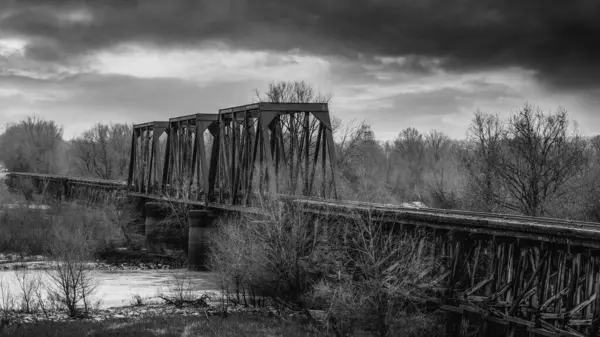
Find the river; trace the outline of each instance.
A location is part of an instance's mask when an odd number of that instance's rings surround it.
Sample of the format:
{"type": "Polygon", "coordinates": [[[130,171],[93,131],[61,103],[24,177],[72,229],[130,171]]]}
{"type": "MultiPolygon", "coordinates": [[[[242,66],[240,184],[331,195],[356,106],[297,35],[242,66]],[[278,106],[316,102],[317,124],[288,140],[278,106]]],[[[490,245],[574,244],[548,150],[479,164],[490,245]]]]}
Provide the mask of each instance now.
{"type": "MultiPolygon", "coordinates": [[[[98,286],[92,298],[101,300],[100,308],[105,308],[129,305],[134,295],[139,295],[148,303],[158,301],[157,296],[160,292],[169,294],[169,284],[175,284],[174,279],[183,280],[184,284],[188,285],[191,292],[198,295],[205,293],[218,293],[219,287],[215,274],[208,272],[192,272],[182,269],[173,270],[149,270],[131,271],[91,270],[98,286]]],[[[14,270],[0,271],[0,279],[5,287],[8,285],[8,291],[13,297],[22,294],[15,280],[15,271],[14,270]]],[[[49,284],[48,276],[45,271],[37,270],[30,270],[31,276],[39,278],[43,284],[49,284]]],[[[0,308],[2,305],[2,298],[0,293],[0,308]]],[[[6,288],[2,293],[7,294],[6,288]]]]}
{"type": "MultiPolygon", "coordinates": [[[[147,270],[133,271],[95,270],[91,271],[98,285],[95,294],[91,297],[101,300],[100,307],[105,308],[127,305],[131,302],[133,296],[138,295],[148,302],[157,301],[156,297],[159,292],[169,293],[169,284],[173,284],[175,278],[181,279],[185,278],[184,283],[188,284],[191,291],[197,294],[208,292],[218,292],[219,286],[215,274],[208,272],[192,272],[182,269],[170,270],[147,270]]],[[[0,271],[0,281],[9,288],[0,292],[0,309],[2,305],[2,293],[10,293],[13,297],[20,296],[21,291],[16,284],[15,270],[0,271]]],[[[30,270],[31,276],[39,278],[43,284],[49,284],[48,276],[44,270],[30,270]]],[[[0,194],[0,204],[6,208],[12,206],[6,204],[0,194]]],[[[2,180],[7,176],[3,171],[0,175],[0,184],[4,184],[2,180]]]]}

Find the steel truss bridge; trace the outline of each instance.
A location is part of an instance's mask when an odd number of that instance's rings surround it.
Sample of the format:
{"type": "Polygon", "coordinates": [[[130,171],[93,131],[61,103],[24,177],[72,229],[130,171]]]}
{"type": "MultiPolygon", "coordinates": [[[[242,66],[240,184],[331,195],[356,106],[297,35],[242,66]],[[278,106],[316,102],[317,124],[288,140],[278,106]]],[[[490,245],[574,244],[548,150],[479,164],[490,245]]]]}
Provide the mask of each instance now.
{"type": "Polygon", "coordinates": [[[452,295],[443,299],[430,298],[442,309],[451,312],[460,322],[456,335],[469,336],[469,322],[481,322],[480,336],[487,336],[493,331],[504,331],[504,335],[555,336],[597,336],[600,314],[600,224],[564,220],[427,208],[405,208],[397,206],[339,200],[335,180],[335,153],[328,104],[287,104],[259,103],[219,110],[217,114],[198,114],[135,125],[131,145],[130,169],[127,182],[89,179],[39,174],[10,173],[9,177],[14,181],[26,179],[33,181],[38,190],[64,198],[97,202],[128,196],[185,203],[193,207],[245,211],[257,211],[252,204],[261,195],[273,195],[303,207],[305,211],[340,218],[352,216],[369,216],[407,231],[420,231],[428,234],[421,239],[434,245],[427,253],[443,262],[444,267],[436,272],[437,287],[452,295]]]}

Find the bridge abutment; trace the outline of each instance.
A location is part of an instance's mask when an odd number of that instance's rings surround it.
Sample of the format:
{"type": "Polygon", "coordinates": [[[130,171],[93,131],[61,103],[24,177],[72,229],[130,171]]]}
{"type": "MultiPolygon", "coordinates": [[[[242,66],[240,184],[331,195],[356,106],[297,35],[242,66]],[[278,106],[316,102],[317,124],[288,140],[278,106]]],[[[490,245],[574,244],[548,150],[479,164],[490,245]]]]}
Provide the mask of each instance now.
{"type": "Polygon", "coordinates": [[[204,271],[208,270],[208,236],[213,226],[213,223],[215,219],[215,214],[208,210],[190,210],[188,219],[189,223],[188,263],[188,270],[204,271]]]}

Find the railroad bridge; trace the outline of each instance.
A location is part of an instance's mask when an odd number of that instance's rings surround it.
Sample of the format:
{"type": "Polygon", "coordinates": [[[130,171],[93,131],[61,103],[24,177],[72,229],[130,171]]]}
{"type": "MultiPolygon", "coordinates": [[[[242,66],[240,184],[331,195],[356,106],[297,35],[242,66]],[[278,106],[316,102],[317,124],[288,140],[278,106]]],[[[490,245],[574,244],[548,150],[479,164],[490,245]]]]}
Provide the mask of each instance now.
{"type": "MultiPolygon", "coordinates": [[[[527,334],[531,336],[597,336],[600,313],[600,224],[553,219],[426,208],[411,209],[398,206],[340,200],[336,188],[335,152],[328,104],[292,104],[258,103],[219,110],[216,114],[197,114],[134,125],[128,178],[127,182],[77,178],[39,174],[9,173],[12,180],[31,179],[39,187],[61,198],[85,200],[95,202],[127,196],[148,199],[147,210],[151,209],[152,201],[169,201],[188,204],[200,212],[194,220],[190,211],[190,233],[202,226],[203,210],[258,211],[253,206],[256,198],[267,195],[285,199],[302,207],[305,211],[337,217],[346,217],[350,215],[375,216],[383,222],[407,230],[424,230],[430,234],[422,239],[434,244],[429,254],[443,262],[444,267],[437,271],[436,279],[438,287],[451,291],[451,298],[429,300],[461,322],[456,334],[466,336],[468,323],[475,320],[483,324],[482,336],[501,331],[508,336],[527,334]]],[[[156,221],[148,210],[146,226],[156,221]]],[[[190,263],[197,260],[190,248],[190,263]]]]}

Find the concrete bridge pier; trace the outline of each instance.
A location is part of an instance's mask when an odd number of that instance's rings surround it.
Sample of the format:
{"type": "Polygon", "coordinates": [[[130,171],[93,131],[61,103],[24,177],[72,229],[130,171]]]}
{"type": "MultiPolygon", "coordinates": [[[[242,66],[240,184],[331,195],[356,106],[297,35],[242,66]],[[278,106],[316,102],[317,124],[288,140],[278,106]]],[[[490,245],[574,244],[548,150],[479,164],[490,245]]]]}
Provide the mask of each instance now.
{"type": "Polygon", "coordinates": [[[207,238],[213,225],[215,215],[213,212],[206,210],[190,210],[188,218],[189,224],[188,264],[188,270],[203,271],[208,270],[208,255],[207,238]]]}

